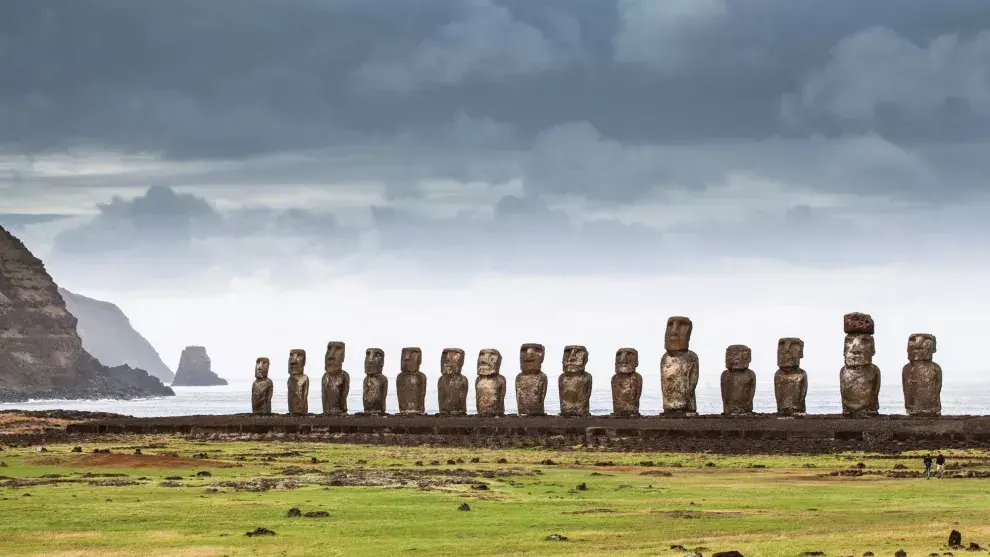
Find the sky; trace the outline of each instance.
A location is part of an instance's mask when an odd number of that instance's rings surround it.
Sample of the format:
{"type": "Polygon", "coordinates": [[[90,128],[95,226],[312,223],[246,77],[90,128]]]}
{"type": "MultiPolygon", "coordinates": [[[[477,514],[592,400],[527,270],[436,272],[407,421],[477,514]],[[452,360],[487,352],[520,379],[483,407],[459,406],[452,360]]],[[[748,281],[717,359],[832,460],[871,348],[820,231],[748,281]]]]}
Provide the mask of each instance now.
{"type": "Polygon", "coordinates": [[[364,347],[386,348],[386,374],[397,374],[401,346],[422,346],[426,374],[439,376],[440,349],[453,345],[469,351],[468,373],[483,346],[502,350],[506,376],[515,376],[521,342],[547,345],[546,372],[557,375],[564,344],[589,346],[589,370],[606,382],[617,347],[638,347],[647,388],[657,388],[664,325],[669,315],[690,315],[703,376],[718,376],[727,344],[749,344],[761,389],[771,388],[777,337],[802,336],[811,382],[838,384],[844,312],[869,312],[877,319],[877,361],[887,382],[898,382],[910,333],[934,333],[946,382],[986,380],[982,346],[990,322],[987,298],[990,191],[990,4],[983,0],[664,0],[214,0],[75,0],[0,3],[0,221],[42,258],[57,282],[68,289],[117,304],[174,368],[184,345],[205,344],[220,376],[250,382],[256,356],[273,358],[272,378],[283,378],[289,348],[308,349],[310,377],[318,377],[326,341],[344,340],[350,354],[344,367],[361,374],[364,347]]]}

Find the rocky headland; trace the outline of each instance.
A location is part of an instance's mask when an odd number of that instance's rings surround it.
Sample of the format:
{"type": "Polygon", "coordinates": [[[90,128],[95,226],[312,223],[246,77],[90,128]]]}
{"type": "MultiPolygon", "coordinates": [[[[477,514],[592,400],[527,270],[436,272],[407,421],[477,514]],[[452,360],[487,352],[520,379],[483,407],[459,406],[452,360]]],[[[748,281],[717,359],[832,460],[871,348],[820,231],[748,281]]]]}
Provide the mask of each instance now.
{"type": "Polygon", "coordinates": [[[172,386],[215,386],[228,385],[227,381],[212,371],[211,361],[204,346],[188,346],[182,351],[178,368],[172,386]]]}
{"type": "Polygon", "coordinates": [[[114,304],[80,295],[59,287],[58,291],[65,302],[67,310],[78,319],[77,331],[82,340],[83,348],[103,364],[109,366],[125,365],[144,370],[164,383],[170,383],[174,378],[174,374],[164,362],[149,341],[133,328],[127,316],[114,304]]]}
{"type": "Polygon", "coordinates": [[[146,372],[123,365],[108,368],[87,352],[77,331],[77,319],[69,312],[56,284],[46,270],[42,261],[35,257],[19,239],[0,226],[0,402],[14,402],[32,399],[94,399],[105,398],[122,399],[174,395],[173,390],[146,372]]]}

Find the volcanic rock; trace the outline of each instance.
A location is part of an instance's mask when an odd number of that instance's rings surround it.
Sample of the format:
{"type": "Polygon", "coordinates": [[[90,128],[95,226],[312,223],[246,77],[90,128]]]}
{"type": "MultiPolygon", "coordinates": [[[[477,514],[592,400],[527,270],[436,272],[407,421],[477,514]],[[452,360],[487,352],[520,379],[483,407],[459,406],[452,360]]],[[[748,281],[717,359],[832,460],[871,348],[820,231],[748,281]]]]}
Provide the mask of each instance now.
{"type": "Polygon", "coordinates": [[[0,226],[0,402],[11,402],[32,399],[89,399],[106,398],[121,399],[174,395],[173,391],[147,372],[126,366],[106,367],[85,350],[77,330],[77,319],[68,311],[58,288],[40,260],[33,255],[21,241],[0,226]]]}
{"type": "Polygon", "coordinates": [[[58,292],[64,299],[67,310],[78,319],[77,330],[85,350],[95,357],[103,364],[109,366],[127,365],[144,370],[164,383],[172,382],[174,374],[163,361],[149,341],[133,328],[127,316],[114,304],[73,293],[59,286],[58,292]]]}
{"type": "Polygon", "coordinates": [[[183,351],[180,357],[179,365],[172,386],[210,386],[227,385],[227,381],[216,374],[211,370],[211,361],[204,346],[187,346],[183,351]]]}

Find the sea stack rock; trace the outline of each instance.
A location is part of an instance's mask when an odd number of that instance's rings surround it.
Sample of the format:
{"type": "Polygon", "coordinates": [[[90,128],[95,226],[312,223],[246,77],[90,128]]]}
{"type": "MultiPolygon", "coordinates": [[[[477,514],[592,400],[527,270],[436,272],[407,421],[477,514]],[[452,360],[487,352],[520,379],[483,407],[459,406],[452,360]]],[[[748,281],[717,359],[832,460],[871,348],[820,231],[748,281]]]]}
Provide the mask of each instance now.
{"type": "Polygon", "coordinates": [[[799,367],[803,353],[804,343],[800,338],[786,337],[778,340],[777,357],[778,369],[774,377],[774,388],[778,414],[783,416],[800,415],[806,413],[806,398],[808,386],[807,373],[799,367]]]}
{"type": "Polygon", "coordinates": [[[77,319],[68,311],[55,283],[40,260],[33,255],[19,239],[0,226],[0,402],[13,402],[31,399],[92,399],[103,398],[122,399],[174,395],[173,391],[148,373],[125,366],[106,367],[84,349],[77,328],[77,319]]]}
{"type": "Polygon", "coordinates": [[[942,385],[942,371],[940,366],[932,360],[937,349],[936,340],[934,335],[922,333],[916,333],[909,336],[907,348],[909,363],[902,369],[902,383],[907,414],[914,416],[937,416],[941,414],[940,394],[942,385]]]}
{"type": "Polygon", "coordinates": [[[226,380],[220,377],[211,370],[211,361],[204,346],[187,346],[181,354],[178,368],[172,386],[219,386],[228,384],[226,380]]]}
{"type": "Polygon", "coordinates": [[[874,321],[870,315],[861,313],[851,313],[844,316],[844,330],[846,334],[844,344],[844,365],[840,371],[840,388],[843,414],[849,416],[874,416],[878,414],[881,377],[879,368],[871,362],[875,354],[874,321]]]}
{"type": "Polygon", "coordinates": [[[726,350],[725,359],[726,369],[721,376],[721,392],[723,404],[723,414],[732,415],[751,414],[753,410],[753,403],[756,385],[756,376],[754,371],[749,368],[751,361],[751,349],[744,345],[731,345],[726,350]]]}

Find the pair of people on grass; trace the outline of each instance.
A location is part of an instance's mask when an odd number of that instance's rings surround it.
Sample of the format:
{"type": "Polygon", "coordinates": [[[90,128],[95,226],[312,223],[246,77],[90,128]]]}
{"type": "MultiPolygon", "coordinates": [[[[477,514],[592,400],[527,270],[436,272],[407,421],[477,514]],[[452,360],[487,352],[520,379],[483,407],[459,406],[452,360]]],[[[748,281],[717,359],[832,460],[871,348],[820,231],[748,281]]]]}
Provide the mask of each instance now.
{"type": "MultiPolygon", "coordinates": [[[[935,459],[937,477],[941,478],[944,470],[945,458],[940,452],[935,459]]],[[[925,475],[925,479],[930,479],[932,474],[931,470],[933,459],[929,454],[924,457],[925,475]]]]}

